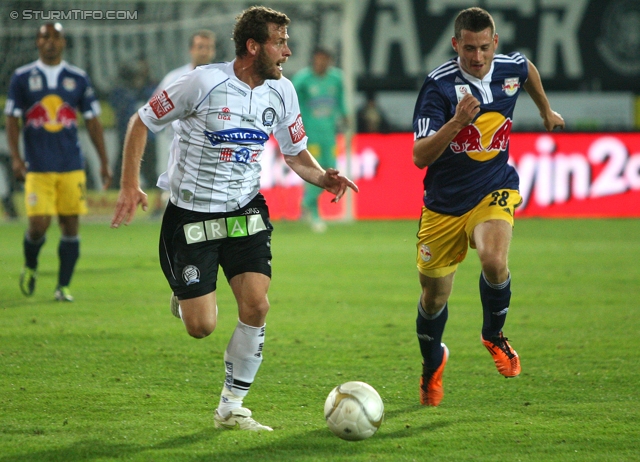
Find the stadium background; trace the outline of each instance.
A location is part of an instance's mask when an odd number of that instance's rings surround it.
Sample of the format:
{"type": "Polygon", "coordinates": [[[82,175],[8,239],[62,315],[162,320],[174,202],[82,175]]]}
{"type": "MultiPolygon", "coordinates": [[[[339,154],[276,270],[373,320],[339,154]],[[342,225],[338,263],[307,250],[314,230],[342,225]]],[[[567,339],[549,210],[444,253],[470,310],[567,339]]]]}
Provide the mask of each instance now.
{"type": "MultiPolygon", "coordinates": [[[[416,218],[420,206],[422,173],[411,164],[411,116],[415,99],[425,73],[452,55],[450,40],[453,19],[460,9],[474,4],[486,8],[495,16],[501,52],[521,50],[538,66],[553,108],[566,117],[567,133],[542,134],[540,120],[534,105],[525,94],[517,104],[511,148],[512,160],[520,172],[526,204],[517,212],[524,216],[583,217],[621,216],[640,217],[640,113],[637,95],[640,91],[640,3],[633,0],[499,0],[469,1],[451,0],[281,1],[265,2],[292,17],[289,33],[293,55],[284,69],[288,77],[307,64],[313,48],[319,44],[337,52],[337,64],[345,71],[351,111],[363,104],[365,92],[376,92],[378,102],[395,129],[393,134],[343,134],[339,162],[361,186],[361,193],[337,208],[324,201],[321,212],[328,218],[416,218]]],[[[168,71],[186,63],[188,37],[199,28],[212,28],[218,35],[216,60],[232,60],[231,28],[238,12],[256,2],[228,1],[4,1],[0,6],[0,49],[4,50],[0,66],[0,101],[3,105],[12,71],[38,57],[33,38],[38,24],[56,19],[65,26],[68,44],[64,59],[88,71],[101,101],[108,153],[115,166],[121,150],[112,98],[115,90],[128,82],[123,82],[123,70],[148,71],[148,85],[158,82],[168,71]]],[[[264,157],[263,185],[275,218],[296,219],[301,183],[285,167],[273,142],[264,157]]],[[[81,131],[81,141],[87,154],[92,210],[94,214],[110,214],[114,195],[99,192],[100,182],[89,138],[81,131]]],[[[20,185],[12,185],[2,118],[0,138],[0,195],[5,196],[14,190],[14,203],[20,209],[20,185]]]]}

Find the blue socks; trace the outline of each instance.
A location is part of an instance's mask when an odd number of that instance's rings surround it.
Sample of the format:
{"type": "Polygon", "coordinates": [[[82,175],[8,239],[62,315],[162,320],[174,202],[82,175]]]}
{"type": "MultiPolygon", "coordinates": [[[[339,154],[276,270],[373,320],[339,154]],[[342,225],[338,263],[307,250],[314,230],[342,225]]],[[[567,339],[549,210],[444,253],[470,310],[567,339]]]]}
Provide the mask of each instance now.
{"type": "Polygon", "coordinates": [[[70,237],[66,236],[61,236],[58,248],[59,263],[58,286],[67,286],[69,285],[74,271],[75,265],[79,257],[79,236],[74,236],[70,237]]]}
{"type": "Polygon", "coordinates": [[[36,241],[32,241],[29,237],[27,233],[25,233],[23,244],[25,263],[27,267],[33,269],[37,269],[38,263],[38,256],[40,251],[46,240],[45,235],[36,241]]]}
{"type": "Polygon", "coordinates": [[[443,308],[437,313],[430,315],[425,312],[420,302],[418,304],[418,314],[416,322],[416,330],[425,369],[436,369],[441,365],[443,356],[443,349],[441,345],[442,337],[448,317],[448,304],[445,304],[443,308]]]}
{"type": "Polygon", "coordinates": [[[480,290],[480,294],[483,310],[483,321],[482,334],[483,338],[488,339],[499,334],[504,326],[510,302],[511,294],[510,286],[511,278],[510,273],[506,281],[500,284],[491,284],[485,278],[483,273],[481,272],[479,284],[480,290]]]}

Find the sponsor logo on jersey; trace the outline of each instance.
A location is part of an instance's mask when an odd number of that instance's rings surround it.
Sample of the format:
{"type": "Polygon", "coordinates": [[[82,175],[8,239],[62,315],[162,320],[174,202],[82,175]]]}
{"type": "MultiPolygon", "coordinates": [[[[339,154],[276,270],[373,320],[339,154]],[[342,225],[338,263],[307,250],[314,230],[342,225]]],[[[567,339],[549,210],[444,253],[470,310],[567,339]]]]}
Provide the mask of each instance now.
{"type": "Polygon", "coordinates": [[[463,99],[466,94],[472,94],[470,86],[465,84],[466,85],[455,85],[455,89],[457,98],[458,103],[459,102],[463,99]]]}
{"type": "Polygon", "coordinates": [[[231,119],[230,109],[227,107],[223,107],[222,109],[222,113],[219,113],[218,115],[218,119],[221,120],[230,121],[231,119]]]}
{"type": "Polygon", "coordinates": [[[301,141],[306,135],[306,134],[300,113],[296,119],[294,123],[288,126],[289,131],[292,142],[295,144],[301,141]]]}
{"type": "Polygon", "coordinates": [[[261,151],[259,150],[251,150],[244,146],[237,149],[227,148],[223,148],[220,152],[220,162],[254,163],[258,162],[258,157],[261,151]]]}
{"type": "Polygon", "coordinates": [[[37,128],[44,128],[46,131],[54,133],[66,128],[76,127],[77,119],[76,111],[57,94],[51,94],[46,96],[37,102],[28,109],[25,114],[25,126],[37,128]]]}
{"type": "Polygon", "coordinates": [[[74,79],[70,77],[64,77],[62,81],[62,87],[67,91],[71,92],[76,89],[77,84],[75,79],[74,79]]]}
{"type": "Polygon", "coordinates": [[[251,151],[249,148],[245,147],[241,147],[234,151],[234,161],[240,163],[249,163],[250,161],[251,155],[251,151]]]}
{"type": "Polygon", "coordinates": [[[486,161],[493,158],[503,151],[507,151],[512,127],[512,122],[510,118],[505,118],[500,113],[494,112],[488,112],[480,116],[472,123],[459,132],[450,144],[451,150],[456,154],[465,152],[471,158],[478,161],[486,161]]]}
{"type": "Polygon", "coordinates": [[[262,124],[267,127],[271,127],[275,121],[276,115],[275,109],[269,107],[263,112],[262,117],[262,124]]]}
{"type": "Polygon", "coordinates": [[[43,88],[43,83],[42,76],[39,74],[35,73],[35,74],[30,75],[28,81],[29,90],[32,92],[41,91],[43,88]]]}
{"type": "Polygon", "coordinates": [[[230,148],[223,148],[220,152],[220,161],[223,162],[251,163],[255,163],[258,162],[258,156],[260,152],[259,150],[251,150],[244,146],[234,150],[230,148]]]}
{"type": "Polygon", "coordinates": [[[484,149],[481,142],[482,135],[478,129],[474,124],[470,124],[460,131],[450,144],[450,146],[454,153],[457,153],[473,151],[481,151],[484,149]]]}
{"type": "Polygon", "coordinates": [[[223,143],[235,143],[241,145],[247,145],[258,144],[263,145],[268,141],[269,137],[266,133],[256,129],[238,128],[233,128],[212,132],[204,129],[204,133],[214,147],[223,143]]]}
{"type": "Polygon", "coordinates": [[[196,266],[192,265],[188,265],[182,270],[182,275],[183,279],[187,286],[200,282],[200,271],[196,266]]]}
{"type": "Polygon", "coordinates": [[[165,90],[154,96],[149,102],[151,108],[158,119],[162,118],[164,116],[174,109],[174,105],[170,98],[165,90]]]}
{"type": "Polygon", "coordinates": [[[504,84],[502,85],[502,89],[505,93],[507,96],[511,96],[515,95],[520,87],[519,79],[520,78],[517,77],[513,78],[507,78],[504,80],[504,84]]]}

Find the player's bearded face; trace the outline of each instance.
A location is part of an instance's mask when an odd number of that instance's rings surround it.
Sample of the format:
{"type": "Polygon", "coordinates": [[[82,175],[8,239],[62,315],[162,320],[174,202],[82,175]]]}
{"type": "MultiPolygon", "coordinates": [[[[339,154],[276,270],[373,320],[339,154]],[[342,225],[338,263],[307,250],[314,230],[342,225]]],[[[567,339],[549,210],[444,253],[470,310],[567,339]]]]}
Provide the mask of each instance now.
{"type": "Polygon", "coordinates": [[[265,47],[261,47],[256,60],[256,71],[261,78],[266,80],[269,79],[280,79],[282,75],[282,69],[279,63],[275,60],[270,57],[265,49],[265,47]]]}
{"type": "Polygon", "coordinates": [[[288,36],[286,27],[273,24],[269,24],[270,37],[268,41],[261,45],[255,63],[255,69],[257,74],[263,79],[280,79],[282,76],[282,64],[286,62],[291,53],[287,43],[288,36]]]}

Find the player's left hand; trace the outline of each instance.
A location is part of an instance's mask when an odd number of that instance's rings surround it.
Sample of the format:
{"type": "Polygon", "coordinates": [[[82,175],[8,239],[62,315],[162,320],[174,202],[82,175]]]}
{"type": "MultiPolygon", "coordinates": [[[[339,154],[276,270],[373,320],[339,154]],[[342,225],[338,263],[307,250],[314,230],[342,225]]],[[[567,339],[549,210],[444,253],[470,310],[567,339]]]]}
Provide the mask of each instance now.
{"type": "Polygon", "coordinates": [[[546,130],[550,132],[557,128],[561,129],[565,129],[565,122],[562,116],[558,113],[552,110],[547,116],[543,117],[543,122],[546,130]]]}
{"type": "Polygon", "coordinates": [[[323,179],[323,188],[329,192],[336,195],[331,202],[336,203],[340,200],[346,191],[347,187],[351,188],[353,191],[358,192],[359,190],[356,184],[345,176],[339,174],[338,170],[332,168],[328,168],[325,173],[323,179]]]}
{"type": "Polygon", "coordinates": [[[148,203],[147,194],[143,192],[140,188],[130,187],[120,189],[120,191],[111,223],[111,228],[117,228],[124,222],[125,225],[129,225],[135,215],[138,205],[142,206],[143,211],[146,211],[148,207],[148,203]]]}

